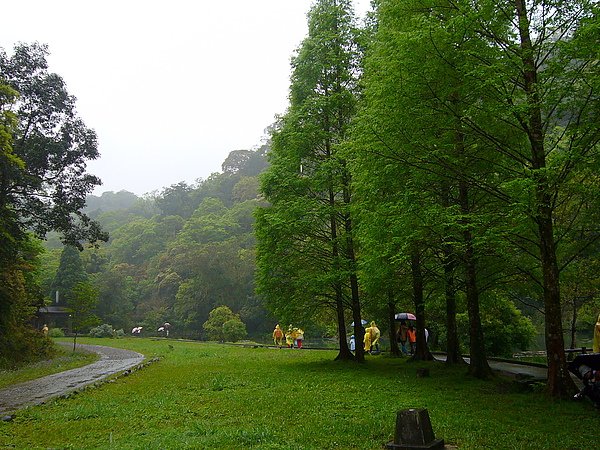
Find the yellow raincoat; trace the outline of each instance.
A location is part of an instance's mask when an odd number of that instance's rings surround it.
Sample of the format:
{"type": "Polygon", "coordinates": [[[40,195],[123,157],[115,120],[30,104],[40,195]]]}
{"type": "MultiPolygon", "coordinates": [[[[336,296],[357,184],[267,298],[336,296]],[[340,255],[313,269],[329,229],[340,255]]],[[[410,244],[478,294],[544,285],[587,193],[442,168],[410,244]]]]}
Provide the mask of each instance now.
{"type": "Polygon", "coordinates": [[[375,322],[373,320],[370,325],[371,325],[370,329],[371,337],[371,347],[375,347],[377,348],[379,342],[380,336],[380,331],[375,322]]]}
{"type": "Polygon", "coordinates": [[[283,330],[281,329],[279,324],[277,324],[273,332],[273,338],[275,345],[280,346],[284,345],[283,344],[283,340],[284,336],[283,330]]]}
{"type": "Polygon", "coordinates": [[[365,332],[363,340],[364,346],[364,350],[365,352],[369,352],[371,348],[372,344],[372,340],[371,327],[365,329],[365,332]]]}

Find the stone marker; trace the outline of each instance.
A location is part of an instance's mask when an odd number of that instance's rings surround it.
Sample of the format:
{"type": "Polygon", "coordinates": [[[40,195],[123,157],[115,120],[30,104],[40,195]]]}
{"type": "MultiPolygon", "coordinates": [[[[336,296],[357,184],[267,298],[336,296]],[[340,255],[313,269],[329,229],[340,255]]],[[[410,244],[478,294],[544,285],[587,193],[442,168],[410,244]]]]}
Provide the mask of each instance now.
{"type": "Polygon", "coordinates": [[[426,449],[444,449],[444,439],[436,439],[431,424],[427,409],[411,409],[401,410],[397,412],[396,426],[395,431],[394,441],[386,444],[386,449],[403,449],[407,450],[426,449]]]}

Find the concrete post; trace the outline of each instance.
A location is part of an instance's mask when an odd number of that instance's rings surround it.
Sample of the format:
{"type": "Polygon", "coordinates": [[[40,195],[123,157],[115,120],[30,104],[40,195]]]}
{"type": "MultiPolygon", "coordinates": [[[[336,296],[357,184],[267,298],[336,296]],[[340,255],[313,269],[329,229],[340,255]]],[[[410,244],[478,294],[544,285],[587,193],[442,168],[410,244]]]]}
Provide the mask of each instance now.
{"type": "Polygon", "coordinates": [[[431,424],[427,409],[407,409],[398,411],[397,415],[394,441],[386,444],[386,449],[402,449],[406,450],[427,449],[444,449],[444,439],[436,439],[431,424]]]}

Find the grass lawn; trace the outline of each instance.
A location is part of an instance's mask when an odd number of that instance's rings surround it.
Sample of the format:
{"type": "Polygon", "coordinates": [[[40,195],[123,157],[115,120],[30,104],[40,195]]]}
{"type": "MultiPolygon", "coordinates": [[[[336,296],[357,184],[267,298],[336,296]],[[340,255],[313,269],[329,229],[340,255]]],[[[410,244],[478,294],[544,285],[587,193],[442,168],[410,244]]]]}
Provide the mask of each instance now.
{"type": "Polygon", "coordinates": [[[379,449],[393,438],[396,410],[427,407],[436,436],[462,449],[597,449],[600,414],[588,403],[552,401],[540,393],[523,392],[506,380],[484,382],[466,377],[464,368],[448,369],[441,363],[409,363],[405,360],[370,355],[365,365],[334,362],[334,351],[321,351],[234,347],[214,344],[126,338],[118,340],[88,339],[80,342],[118,346],[138,351],[149,357],[160,356],[160,361],[130,375],[77,395],[20,411],[12,422],[0,422],[0,448],[203,449],[329,449],[379,449]],[[416,378],[417,367],[430,367],[431,377],[416,378]]]}
{"type": "Polygon", "coordinates": [[[49,361],[43,361],[33,364],[27,366],[18,370],[0,370],[0,389],[12,384],[23,382],[48,375],[75,368],[90,364],[98,360],[99,356],[97,354],[78,350],[74,352],[72,350],[72,340],[70,340],[71,346],[69,347],[58,346],[56,357],[49,361]]]}

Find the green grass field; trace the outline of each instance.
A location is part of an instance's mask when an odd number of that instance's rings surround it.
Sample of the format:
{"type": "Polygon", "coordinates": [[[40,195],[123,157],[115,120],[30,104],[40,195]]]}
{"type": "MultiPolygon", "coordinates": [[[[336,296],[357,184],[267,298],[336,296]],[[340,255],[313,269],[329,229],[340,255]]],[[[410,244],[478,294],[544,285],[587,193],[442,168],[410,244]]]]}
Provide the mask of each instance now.
{"type": "Polygon", "coordinates": [[[600,414],[588,403],[552,401],[540,393],[524,392],[506,379],[487,382],[466,378],[464,368],[448,369],[441,363],[410,363],[405,360],[370,355],[365,365],[332,361],[336,352],[239,347],[202,343],[140,339],[82,340],[81,342],[110,345],[133,349],[151,357],[160,356],[161,360],[142,369],[71,397],[54,400],[44,405],[20,411],[12,422],[0,422],[0,448],[121,449],[247,449],[379,449],[393,438],[396,411],[407,408],[428,408],[436,436],[462,449],[579,449],[597,448],[600,414]],[[417,378],[417,367],[430,367],[431,377],[417,378]]]}

